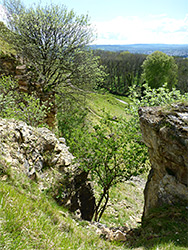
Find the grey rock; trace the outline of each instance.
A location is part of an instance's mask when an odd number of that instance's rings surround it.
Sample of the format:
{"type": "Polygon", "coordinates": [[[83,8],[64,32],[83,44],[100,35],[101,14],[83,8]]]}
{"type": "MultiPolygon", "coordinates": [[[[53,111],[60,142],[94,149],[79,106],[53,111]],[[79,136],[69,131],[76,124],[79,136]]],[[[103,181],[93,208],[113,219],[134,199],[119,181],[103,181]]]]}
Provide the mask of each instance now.
{"type": "Polygon", "coordinates": [[[145,189],[144,193],[145,199],[143,218],[147,216],[151,208],[154,208],[165,204],[174,205],[178,204],[181,205],[188,204],[188,132],[187,128],[188,114],[188,106],[181,104],[177,104],[167,108],[155,107],[145,107],[139,109],[140,122],[143,139],[148,148],[151,165],[151,169],[145,189]]]}
{"type": "Polygon", "coordinates": [[[77,165],[73,164],[73,156],[68,149],[62,137],[60,140],[47,128],[34,128],[21,121],[12,120],[8,120],[0,118],[0,155],[3,160],[8,163],[7,166],[13,167],[13,171],[17,171],[19,173],[25,173],[30,179],[34,180],[38,183],[38,187],[43,190],[45,189],[52,190],[52,194],[59,204],[66,206],[69,210],[75,212],[79,209],[82,219],[91,220],[94,212],[95,200],[92,188],[86,173],[82,171],[77,165]]]}

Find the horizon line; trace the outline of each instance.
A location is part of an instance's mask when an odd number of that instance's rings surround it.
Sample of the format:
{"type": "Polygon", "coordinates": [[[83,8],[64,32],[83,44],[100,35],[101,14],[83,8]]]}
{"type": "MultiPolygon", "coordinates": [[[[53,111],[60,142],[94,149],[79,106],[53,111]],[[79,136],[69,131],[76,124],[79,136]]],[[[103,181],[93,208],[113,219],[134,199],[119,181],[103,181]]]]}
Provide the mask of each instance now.
{"type": "Polygon", "coordinates": [[[183,44],[179,43],[173,43],[175,44],[167,43],[129,43],[127,44],[89,44],[92,46],[99,46],[97,45],[104,46],[118,46],[116,45],[120,46],[135,45],[181,45],[179,46],[183,45],[187,45],[188,47],[188,42],[187,44],[185,43],[186,44],[182,43],[183,44]]]}

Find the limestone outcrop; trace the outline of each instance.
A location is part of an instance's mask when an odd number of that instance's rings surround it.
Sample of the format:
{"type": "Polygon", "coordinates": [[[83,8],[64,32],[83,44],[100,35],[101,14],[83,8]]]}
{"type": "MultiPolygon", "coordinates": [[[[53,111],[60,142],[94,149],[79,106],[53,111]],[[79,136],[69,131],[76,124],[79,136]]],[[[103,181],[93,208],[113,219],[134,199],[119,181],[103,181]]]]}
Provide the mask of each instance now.
{"type": "Polygon", "coordinates": [[[143,218],[147,217],[150,209],[166,204],[171,205],[188,205],[188,105],[182,104],[174,104],[167,107],[144,107],[139,109],[140,122],[143,139],[148,148],[151,165],[151,169],[145,189],[144,193],[145,197],[145,202],[143,218]]]}
{"type": "Polygon", "coordinates": [[[78,166],[72,163],[74,157],[69,151],[67,146],[66,146],[64,138],[57,139],[55,135],[51,131],[46,128],[34,128],[21,121],[12,120],[8,120],[0,118],[0,166],[5,164],[5,168],[11,168],[11,171],[14,172],[27,175],[28,177],[37,182],[38,186],[41,190],[48,190],[60,204],[67,207],[74,212],[79,209],[82,219],[91,220],[94,211],[95,201],[90,183],[88,182],[86,173],[80,170],[78,166]]]}

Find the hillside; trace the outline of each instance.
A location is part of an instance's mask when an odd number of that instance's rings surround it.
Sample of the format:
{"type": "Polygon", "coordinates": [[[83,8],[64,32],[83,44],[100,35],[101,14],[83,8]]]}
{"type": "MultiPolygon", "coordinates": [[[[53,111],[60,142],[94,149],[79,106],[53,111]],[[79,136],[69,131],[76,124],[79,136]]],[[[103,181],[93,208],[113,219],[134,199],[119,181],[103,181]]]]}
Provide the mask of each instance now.
{"type": "MultiPolygon", "coordinates": [[[[12,55],[10,54],[15,55],[16,53],[15,51],[12,47],[12,46],[2,39],[1,34],[0,35],[0,56],[2,53],[8,55],[12,55]]],[[[2,32],[7,29],[2,21],[0,21],[0,28],[1,32],[2,32]]]]}
{"type": "Polygon", "coordinates": [[[93,49],[97,49],[111,51],[117,51],[115,52],[122,51],[129,51],[130,53],[149,54],[150,54],[157,50],[167,54],[168,55],[173,56],[188,57],[188,45],[186,44],[179,45],[177,44],[132,44],[128,45],[91,45],[92,50],[93,49]]]}
{"type": "MultiPolygon", "coordinates": [[[[44,193],[38,191],[36,184],[22,176],[13,180],[10,176],[5,175],[1,173],[0,195],[1,207],[0,206],[1,213],[0,222],[1,220],[0,233],[0,248],[13,250],[16,249],[55,249],[87,250],[98,249],[114,250],[137,249],[155,249],[184,250],[188,248],[187,239],[186,219],[187,212],[185,208],[177,208],[174,210],[161,209],[151,214],[149,221],[144,227],[139,226],[130,232],[127,242],[122,243],[106,241],[104,237],[100,237],[97,227],[85,221],[81,221],[64,209],[60,207],[50,198],[44,193]],[[169,215],[171,219],[169,220],[169,215]]],[[[119,208],[116,204],[116,213],[112,210],[115,204],[111,203],[111,216],[118,226],[118,221],[124,217],[127,212],[121,215],[121,210],[132,210],[132,208],[127,201],[135,197],[130,193],[125,201],[119,208]]],[[[114,203],[118,204],[118,201],[114,199],[114,203]]],[[[129,186],[125,186],[126,192],[129,186]]],[[[137,189],[137,196],[140,190],[137,189]]],[[[134,183],[130,185],[134,188],[134,183]]]]}
{"type": "MultiPolygon", "coordinates": [[[[80,211],[82,206],[80,186],[74,190],[78,183],[81,183],[82,190],[86,187],[83,183],[83,178],[80,182],[79,170],[76,180],[71,173],[77,173],[70,163],[58,155],[63,155],[67,149],[64,138],[58,139],[52,132],[45,128],[38,128],[36,135],[33,131],[32,127],[27,127],[24,123],[17,121],[15,131],[11,122],[11,130],[6,133],[5,125],[0,131],[0,140],[1,144],[0,151],[0,249],[55,249],[84,249],[110,249],[114,250],[119,249],[150,249],[154,250],[161,249],[187,249],[188,245],[187,226],[187,206],[169,207],[162,207],[151,212],[147,220],[142,222],[142,217],[144,205],[144,201],[143,192],[147,177],[147,173],[128,181],[119,183],[110,190],[110,197],[108,205],[101,219],[100,223],[89,222],[80,218],[80,211]],[[63,203],[61,197],[67,198],[68,193],[67,204],[63,203]],[[61,179],[58,179],[61,172],[61,179]],[[53,142],[48,145],[48,141],[53,142]],[[17,163],[21,161],[21,166],[17,163]],[[21,130],[18,124],[21,124],[21,130]],[[8,136],[10,140],[6,140],[8,136]],[[66,178],[68,175],[70,179],[66,178]]],[[[98,123],[101,118],[106,112],[110,113],[110,118],[117,121],[119,117],[130,118],[125,112],[125,108],[131,104],[129,98],[112,95],[102,90],[100,92],[90,93],[86,96],[86,106],[89,113],[87,118],[94,124],[98,123]]],[[[7,44],[1,43],[2,52],[8,54],[12,54],[11,48],[7,44]]],[[[99,197],[99,188],[94,180],[92,184],[94,188],[96,197],[99,197]]],[[[90,200],[86,200],[86,211],[90,200]]],[[[3,123],[1,120],[0,124],[1,128],[3,123]]]]}
{"type": "MultiPolygon", "coordinates": [[[[81,249],[126,249],[123,244],[111,243],[100,238],[100,234],[97,233],[97,227],[86,221],[83,221],[79,219],[60,206],[46,194],[38,190],[37,184],[23,176],[14,176],[14,181],[12,175],[7,175],[8,173],[1,173],[0,195],[1,207],[1,215],[0,219],[1,223],[0,232],[0,248],[3,249],[81,249]]],[[[108,222],[109,225],[114,226],[120,226],[120,221],[123,226],[125,226],[125,222],[129,215],[124,211],[125,203],[127,207],[132,215],[131,219],[133,223],[135,218],[133,213],[134,201],[129,194],[124,201],[121,201],[125,189],[129,188],[129,190],[134,189],[135,185],[133,183],[123,187],[121,192],[119,192],[117,199],[112,199],[103,222],[108,222]],[[122,212],[119,211],[121,208],[122,212]]],[[[139,204],[137,204],[137,210],[139,210],[139,204]]],[[[116,193],[116,190],[112,191],[116,193]]]]}
{"type": "MultiPolygon", "coordinates": [[[[6,163],[0,156],[0,208],[1,212],[0,221],[0,249],[63,249],[81,249],[85,250],[100,249],[110,249],[114,250],[119,249],[150,249],[154,250],[159,249],[180,250],[187,249],[188,245],[187,236],[187,207],[163,208],[163,207],[152,212],[148,220],[141,226],[141,218],[143,210],[143,189],[145,185],[146,177],[144,176],[139,177],[125,183],[121,183],[112,189],[109,204],[103,216],[100,224],[95,224],[82,220],[75,214],[58,205],[48,192],[39,190],[37,182],[30,179],[24,174],[21,174],[11,170],[11,165],[6,163]],[[126,241],[121,242],[107,240],[110,233],[119,230],[126,230],[127,234],[126,241]]],[[[100,111],[105,107],[112,112],[111,115],[123,115],[124,105],[112,95],[96,94],[92,94],[92,104],[90,98],[90,106],[97,115],[101,115],[100,111]],[[113,110],[110,108],[113,102],[113,110]],[[99,102],[103,103],[100,108],[99,102]]]]}
{"type": "Polygon", "coordinates": [[[89,113],[88,118],[94,122],[102,117],[103,117],[105,112],[110,114],[111,117],[124,117],[124,118],[128,117],[128,116],[125,111],[125,107],[128,106],[130,101],[129,100],[127,97],[119,96],[114,95],[107,92],[99,91],[95,93],[91,93],[86,96],[86,101],[89,113]]]}

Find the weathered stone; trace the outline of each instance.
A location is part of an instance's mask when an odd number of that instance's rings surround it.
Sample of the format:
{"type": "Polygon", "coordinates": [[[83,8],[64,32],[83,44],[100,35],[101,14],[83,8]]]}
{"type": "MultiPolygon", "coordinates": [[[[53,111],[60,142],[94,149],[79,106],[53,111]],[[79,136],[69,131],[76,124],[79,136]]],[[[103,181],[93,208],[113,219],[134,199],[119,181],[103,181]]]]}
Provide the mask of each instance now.
{"type": "Polygon", "coordinates": [[[147,217],[150,209],[166,204],[172,205],[179,204],[188,204],[188,132],[187,128],[188,116],[188,106],[181,104],[175,104],[168,108],[154,107],[148,107],[140,108],[139,111],[140,121],[143,140],[148,147],[151,165],[151,169],[145,189],[144,193],[145,197],[145,201],[143,217],[147,217]]]}
{"type": "Polygon", "coordinates": [[[122,232],[119,230],[117,230],[114,234],[113,238],[114,238],[115,241],[126,241],[126,234],[122,232]]]}
{"type": "Polygon", "coordinates": [[[26,73],[27,71],[26,65],[19,65],[17,66],[16,67],[16,75],[22,74],[21,75],[26,73]]]}
{"type": "Polygon", "coordinates": [[[19,172],[23,172],[31,179],[36,181],[40,189],[46,189],[53,190],[53,197],[57,199],[60,204],[64,205],[72,211],[74,212],[79,209],[82,219],[91,220],[94,212],[95,200],[92,188],[90,182],[88,181],[87,174],[81,170],[78,166],[72,163],[74,158],[72,154],[69,152],[68,148],[65,144],[65,139],[58,140],[52,132],[46,128],[35,128],[26,125],[26,123],[20,121],[1,119],[0,117],[0,160],[6,161],[13,171],[19,172]]]}
{"type": "Polygon", "coordinates": [[[94,223],[90,224],[96,228],[96,233],[100,235],[100,237],[106,239],[104,240],[117,241],[126,241],[127,239],[127,233],[131,232],[129,231],[131,230],[127,227],[126,226],[124,227],[110,228],[105,225],[98,222],[92,222],[94,223]]]}

